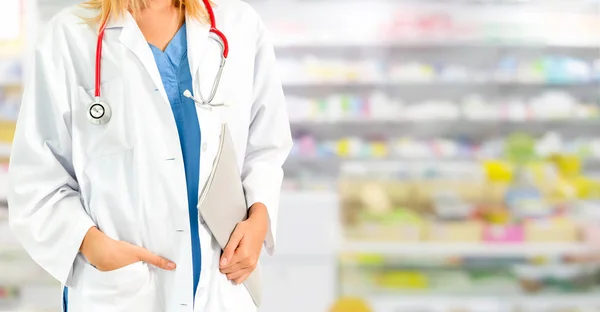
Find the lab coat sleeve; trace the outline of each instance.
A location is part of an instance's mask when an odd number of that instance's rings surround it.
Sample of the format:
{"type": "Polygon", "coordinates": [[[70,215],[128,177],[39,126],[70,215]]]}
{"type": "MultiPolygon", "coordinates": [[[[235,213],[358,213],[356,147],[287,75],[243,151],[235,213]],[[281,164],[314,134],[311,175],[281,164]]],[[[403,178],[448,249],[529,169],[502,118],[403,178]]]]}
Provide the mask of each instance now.
{"type": "Polygon", "coordinates": [[[243,185],[249,207],[258,202],[262,203],[267,207],[270,224],[265,242],[266,251],[269,255],[273,254],[275,247],[277,224],[278,208],[283,177],[283,171],[282,166],[288,156],[292,146],[292,139],[288,114],[281,83],[276,71],[276,61],[273,47],[268,38],[263,24],[259,21],[257,48],[255,58],[254,81],[254,93],[248,142],[242,173],[243,185]]]}
{"type": "Polygon", "coordinates": [[[46,44],[42,44],[36,49],[24,92],[10,159],[8,199],[9,209],[9,225],[17,239],[36,262],[51,275],[63,284],[68,284],[74,262],[85,234],[94,224],[83,208],[79,194],[72,161],[70,110],[70,95],[68,89],[68,81],[73,76],[69,71],[72,67],[61,49],[60,42],[65,42],[64,38],[46,38],[46,44]],[[57,40],[56,44],[47,43],[49,39],[57,40]]]}

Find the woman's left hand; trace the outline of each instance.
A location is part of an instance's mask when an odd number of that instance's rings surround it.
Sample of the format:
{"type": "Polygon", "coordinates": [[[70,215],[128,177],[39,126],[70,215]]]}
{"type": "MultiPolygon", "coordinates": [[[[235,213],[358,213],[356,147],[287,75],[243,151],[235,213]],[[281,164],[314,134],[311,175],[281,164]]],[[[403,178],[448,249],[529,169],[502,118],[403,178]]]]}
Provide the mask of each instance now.
{"type": "Polygon", "coordinates": [[[269,221],[266,206],[261,203],[255,203],[249,210],[249,218],[237,224],[221,257],[220,266],[221,273],[226,274],[227,278],[237,284],[242,284],[255,269],[258,263],[264,241],[267,233],[269,221]]]}

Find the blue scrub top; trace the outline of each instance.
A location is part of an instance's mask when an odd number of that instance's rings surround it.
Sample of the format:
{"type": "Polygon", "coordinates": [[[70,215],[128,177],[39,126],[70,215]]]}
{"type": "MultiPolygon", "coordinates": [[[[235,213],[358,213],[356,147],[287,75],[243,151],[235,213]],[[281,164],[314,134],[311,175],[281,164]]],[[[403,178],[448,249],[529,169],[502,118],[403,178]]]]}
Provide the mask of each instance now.
{"type": "Polygon", "coordinates": [[[187,52],[187,46],[186,25],[184,24],[179,30],[163,52],[158,48],[150,44],[161,78],[173,112],[179,135],[185,171],[188,199],[188,204],[191,234],[194,282],[193,295],[195,296],[199,281],[201,268],[201,252],[198,229],[198,212],[200,156],[200,150],[201,134],[197,115],[195,102],[183,95],[185,90],[193,91],[193,85],[187,52]]]}

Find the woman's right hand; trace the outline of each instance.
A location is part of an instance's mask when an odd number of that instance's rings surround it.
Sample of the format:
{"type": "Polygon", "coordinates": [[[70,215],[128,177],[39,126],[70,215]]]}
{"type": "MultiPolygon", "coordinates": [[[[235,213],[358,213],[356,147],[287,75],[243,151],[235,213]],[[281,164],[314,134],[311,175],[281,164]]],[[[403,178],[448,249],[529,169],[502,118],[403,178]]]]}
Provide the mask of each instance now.
{"type": "Polygon", "coordinates": [[[86,257],[90,264],[100,271],[104,272],[116,270],[141,261],[145,262],[165,270],[173,270],[177,267],[173,262],[154,254],[147,249],[125,242],[112,239],[103,233],[95,227],[92,227],[87,233],[80,248],[80,252],[86,257]]]}

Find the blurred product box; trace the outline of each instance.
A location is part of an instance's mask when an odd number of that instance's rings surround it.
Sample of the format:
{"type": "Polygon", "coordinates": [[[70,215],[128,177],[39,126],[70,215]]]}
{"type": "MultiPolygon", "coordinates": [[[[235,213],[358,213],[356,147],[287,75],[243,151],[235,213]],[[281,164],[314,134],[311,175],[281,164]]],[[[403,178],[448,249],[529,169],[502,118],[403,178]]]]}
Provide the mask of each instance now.
{"type": "Polygon", "coordinates": [[[555,219],[533,220],[527,220],[524,225],[525,235],[525,239],[530,242],[574,242],[579,240],[579,227],[575,221],[563,218],[559,218],[555,219]]]}
{"type": "Polygon", "coordinates": [[[450,221],[444,222],[433,221],[426,223],[426,240],[438,242],[480,242],[482,237],[483,229],[483,225],[481,222],[473,221],[450,221]]]}
{"type": "Polygon", "coordinates": [[[381,273],[376,276],[376,286],[386,289],[411,290],[427,290],[430,286],[430,282],[426,274],[421,272],[407,271],[386,271],[388,272],[381,273]]]}
{"type": "Polygon", "coordinates": [[[484,227],[483,234],[483,241],[487,243],[522,243],[524,240],[524,230],[522,226],[518,225],[508,225],[504,226],[498,225],[488,225],[484,227]]]}
{"type": "Polygon", "coordinates": [[[543,291],[568,292],[575,292],[588,291],[592,289],[596,282],[596,278],[598,271],[593,267],[570,266],[563,264],[557,265],[533,266],[529,265],[515,266],[514,272],[518,279],[522,290],[526,293],[530,294],[539,293],[543,291]]]}
{"type": "Polygon", "coordinates": [[[365,224],[346,229],[345,232],[347,238],[353,241],[365,241],[398,242],[416,242],[421,241],[424,237],[424,227],[419,224],[405,224],[401,225],[395,224],[386,225],[382,224],[365,224]]]}
{"type": "Polygon", "coordinates": [[[0,285],[0,311],[15,311],[15,307],[16,307],[20,298],[20,289],[17,287],[0,285]]]}
{"type": "Polygon", "coordinates": [[[585,223],[581,225],[581,233],[582,239],[586,244],[590,246],[590,248],[596,250],[600,249],[600,224],[597,222],[588,222],[590,223],[585,223]]]}
{"type": "Polygon", "coordinates": [[[0,120],[0,142],[5,143],[11,143],[14,137],[15,130],[16,126],[16,121],[14,121],[0,120]]]}

